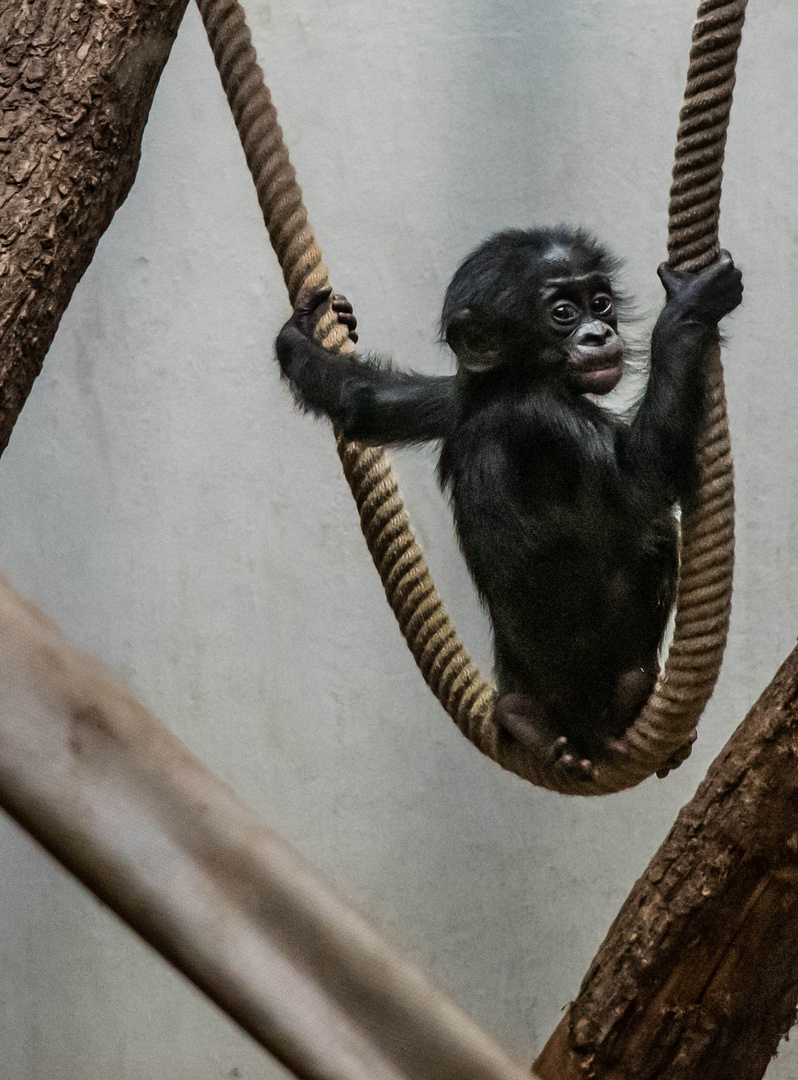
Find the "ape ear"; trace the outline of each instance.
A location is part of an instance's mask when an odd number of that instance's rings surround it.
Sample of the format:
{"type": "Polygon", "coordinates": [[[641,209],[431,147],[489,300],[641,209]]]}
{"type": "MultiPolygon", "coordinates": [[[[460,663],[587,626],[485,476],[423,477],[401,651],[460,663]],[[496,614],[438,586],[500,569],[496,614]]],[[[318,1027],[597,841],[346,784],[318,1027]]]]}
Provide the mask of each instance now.
{"type": "Polygon", "coordinates": [[[475,315],[470,309],[465,308],[448,319],[445,329],[445,336],[447,343],[454,353],[460,366],[469,372],[482,373],[500,365],[504,359],[500,346],[499,336],[484,325],[484,320],[475,315]]]}

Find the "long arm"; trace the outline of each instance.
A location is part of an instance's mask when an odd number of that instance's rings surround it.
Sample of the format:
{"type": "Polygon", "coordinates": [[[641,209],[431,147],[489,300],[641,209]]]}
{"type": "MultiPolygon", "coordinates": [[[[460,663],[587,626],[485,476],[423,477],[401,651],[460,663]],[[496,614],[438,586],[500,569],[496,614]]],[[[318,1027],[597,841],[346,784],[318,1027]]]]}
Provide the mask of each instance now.
{"type": "Polygon", "coordinates": [[[409,444],[441,439],[450,432],[454,424],[456,408],[456,379],[401,372],[377,361],[330,353],[309,337],[306,310],[294,315],[283,328],[276,341],[276,353],[283,374],[288,380],[295,398],[302,407],[316,415],[326,415],[346,437],[374,444],[409,444]]]}
{"type": "Polygon", "coordinates": [[[742,296],[741,275],[726,251],[716,262],[698,273],[678,272],[663,264],[659,272],[667,292],[666,305],[655,326],[652,339],[649,383],[630,431],[628,441],[628,467],[645,476],[648,490],[662,490],[668,499],[683,500],[689,497],[694,484],[696,447],[705,411],[706,368],[710,347],[718,341],[718,322],[739,304],[742,296]]]}

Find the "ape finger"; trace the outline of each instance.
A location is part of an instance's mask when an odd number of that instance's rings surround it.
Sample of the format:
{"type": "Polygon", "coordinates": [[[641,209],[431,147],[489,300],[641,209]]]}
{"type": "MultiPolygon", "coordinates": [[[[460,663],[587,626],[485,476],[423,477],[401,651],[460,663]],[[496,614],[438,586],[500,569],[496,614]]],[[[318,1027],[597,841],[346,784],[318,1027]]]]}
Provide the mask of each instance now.
{"type": "Polygon", "coordinates": [[[665,289],[668,296],[680,285],[689,274],[689,272],[678,270],[670,265],[668,262],[662,262],[657,269],[657,273],[665,289]]]}
{"type": "MultiPolygon", "coordinates": [[[[353,330],[357,328],[357,319],[354,314],[340,311],[337,311],[338,322],[346,325],[348,329],[353,330]]],[[[333,310],[337,310],[334,307],[333,310]]]]}
{"type": "Polygon", "coordinates": [[[353,308],[347,297],[342,294],[333,294],[331,302],[332,310],[337,314],[338,322],[345,326],[349,333],[350,340],[355,344],[358,340],[358,335],[355,331],[357,326],[357,319],[353,312],[353,308]]]}
{"type": "Polygon", "coordinates": [[[332,309],[337,312],[349,314],[353,314],[353,308],[351,303],[345,295],[341,294],[333,294],[331,302],[332,309]]]}
{"type": "Polygon", "coordinates": [[[338,315],[338,322],[346,327],[349,333],[349,337],[354,342],[358,341],[358,336],[355,331],[356,321],[353,316],[349,317],[338,315]]]}
{"type": "Polygon", "coordinates": [[[319,288],[303,287],[297,296],[294,307],[294,311],[290,323],[304,336],[313,339],[316,325],[320,316],[320,309],[329,298],[332,292],[332,288],[328,285],[319,288]]]}
{"type": "Polygon", "coordinates": [[[310,316],[325,302],[332,296],[332,287],[328,285],[319,288],[303,287],[297,296],[294,306],[294,315],[299,319],[306,319],[310,316]]]}

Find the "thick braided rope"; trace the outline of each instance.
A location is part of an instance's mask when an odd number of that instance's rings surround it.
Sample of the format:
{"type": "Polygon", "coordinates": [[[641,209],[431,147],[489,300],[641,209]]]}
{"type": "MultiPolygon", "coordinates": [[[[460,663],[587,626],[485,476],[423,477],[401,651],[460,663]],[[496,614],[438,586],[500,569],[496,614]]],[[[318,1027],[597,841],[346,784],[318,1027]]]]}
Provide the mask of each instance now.
{"type": "MultiPolygon", "coordinates": [[[[653,756],[663,762],[691,736],[716,683],[726,643],[731,605],[734,553],[734,476],[719,346],[712,349],[708,371],[705,422],[697,453],[699,488],[695,505],[683,515],[681,553],[674,636],[664,670],[650,699],[625,739],[630,749],[629,767],[639,761],[641,770],[653,756]]],[[[710,263],[719,254],[718,231],[724,153],[735,80],[735,67],[748,0],[701,0],[694,29],[684,103],[680,115],[669,211],[668,262],[682,269],[696,270],[710,263]]],[[[608,766],[597,779],[611,783],[608,766]]]]}
{"type": "MultiPolygon", "coordinates": [[[[428,685],[463,732],[485,754],[535,784],[571,794],[605,794],[631,787],[667,764],[689,740],[713,688],[722,657],[728,623],[733,555],[733,486],[719,349],[712,358],[706,428],[699,453],[700,493],[695,510],[684,519],[675,634],[666,666],[647,706],[623,738],[623,749],[615,760],[601,763],[593,780],[574,780],[539,760],[499,730],[493,718],[495,692],[474,667],[446,613],[409,524],[390,462],[383,451],[338,439],[338,454],[359,511],[363,533],[401,630],[428,685]]],[[[292,304],[301,287],[327,285],[328,274],[310,226],[269,93],[255,55],[243,11],[236,0],[197,0],[252,175],[270,238],[281,265],[292,304]]],[[[702,2],[694,32],[687,91],[681,116],[672,191],[669,251],[671,263],[691,269],[711,261],[716,252],[722,162],[745,0],[732,3],[702,2]]],[[[345,331],[328,308],[319,324],[319,340],[327,348],[348,352],[353,349],[345,331]]]]}
{"type": "MultiPolygon", "coordinates": [[[[339,439],[337,445],[344,472],[359,510],[363,532],[401,630],[424,677],[449,714],[465,730],[489,721],[496,693],[474,667],[446,613],[409,524],[389,458],[382,450],[339,439]]],[[[279,260],[292,304],[302,286],[319,287],[328,283],[328,272],[308,222],[302,196],[252,44],[243,10],[236,0],[198,0],[198,5],[251,172],[270,239],[279,260]]],[[[318,338],[325,347],[345,352],[354,350],[345,331],[328,308],[319,322],[318,338]]]]}

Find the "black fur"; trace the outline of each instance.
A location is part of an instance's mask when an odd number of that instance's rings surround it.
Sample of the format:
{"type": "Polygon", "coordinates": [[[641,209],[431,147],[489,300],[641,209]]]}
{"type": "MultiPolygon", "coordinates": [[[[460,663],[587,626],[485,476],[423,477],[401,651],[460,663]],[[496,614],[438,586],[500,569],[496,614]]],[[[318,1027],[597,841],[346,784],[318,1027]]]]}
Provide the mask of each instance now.
{"type": "MultiPolygon", "coordinates": [[[[586,773],[635,716],[654,684],[661,641],[674,597],[677,568],[676,503],[689,503],[695,489],[694,456],[703,414],[707,350],[718,339],[717,321],[741,301],[741,278],[727,254],[697,275],[660,268],[668,299],[652,334],[650,382],[630,423],[600,406],[591,394],[608,392],[620,376],[620,342],[615,333],[621,303],[611,282],[618,263],[588,233],[561,228],[505,232],[491,238],[464,261],[451,282],[443,305],[442,334],[458,356],[457,375],[440,377],[400,372],[382,361],[331,355],[312,341],[313,327],[329,290],[304,297],[277,339],[277,357],[298,402],[311,413],[328,415],[346,437],[376,444],[407,444],[440,439],[439,479],[450,496],[460,545],[493,624],[499,700],[496,717],[510,735],[568,767],[586,773]]],[[[356,323],[346,298],[334,297],[333,307],[352,331],[356,323]]]]}

